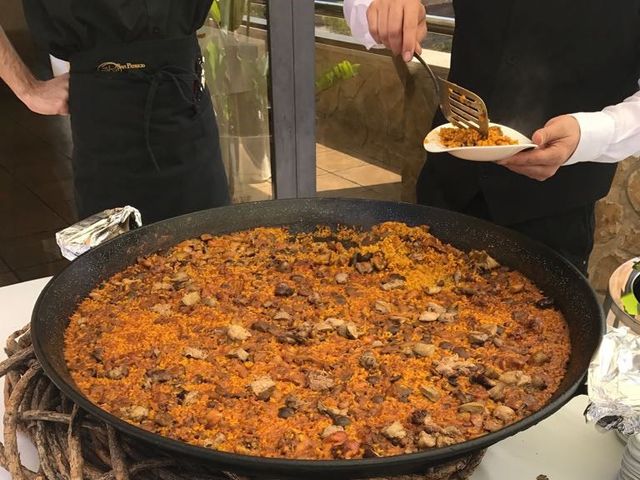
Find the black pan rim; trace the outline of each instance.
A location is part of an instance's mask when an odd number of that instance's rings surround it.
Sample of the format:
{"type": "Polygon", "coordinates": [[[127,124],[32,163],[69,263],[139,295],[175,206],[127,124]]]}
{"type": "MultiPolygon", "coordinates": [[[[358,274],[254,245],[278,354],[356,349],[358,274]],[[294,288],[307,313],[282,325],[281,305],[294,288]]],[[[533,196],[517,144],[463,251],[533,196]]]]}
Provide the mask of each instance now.
{"type": "MultiPolygon", "coordinates": [[[[543,407],[531,415],[498,431],[448,447],[437,448],[415,453],[376,458],[341,460],[313,460],[252,456],[212,450],[158,435],[130,424],[95,405],[59,375],[44,352],[42,342],[47,336],[38,334],[38,312],[48,293],[58,279],[64,277],[72,267],[72,263],[48,282],[39,296],[34,307],[31,320],[34,351],[45,373],[62,392],[86,411],[92,414],[126,434],[167,451],[178,453],[194,458],[211,462],[222,467],[231,467],[241,471],[262,471],[285,474],[293,474],[308,471],[349,475],[376,468],[400,468],[414,465],[427,466],[440,463],[483,449],[531,427],[553,414],[574,397],[582,382],[578,380],[569,385],[564,392],[553,398],[543,407]]],[[[245,208],[260,208],[264,204],[296,205],[302,203],[351,204],[386,206],[394,208],[404,207],[444,211],[440,209],[401,202],[393,202],[361,199],[312,198],[300,199],[273,200],[265,202],[254,202],[217,208],[233,212],[245,208]]],[[[538,250],[571,271],[573,275],[586,280],[577,268],[550,248],[515,232],[479,219],[458,213],[445,212],[465,220],[475,227],[490,225],[492,230],[507,233],[525,247],[538,250]]],[[[98,250],[114,242],[122,242],[126,235],[142,235],[146,232],[168,222],[177,222],[187,217],[206,215],[209,209],[145,226],[109,241],[79,258],[90,258],[98,250]]],[[[601,338],[604,333],[605,324],[602,310],[594,291],[590,289],[591,299],[600,312],[599,333],[601,338]]]]}

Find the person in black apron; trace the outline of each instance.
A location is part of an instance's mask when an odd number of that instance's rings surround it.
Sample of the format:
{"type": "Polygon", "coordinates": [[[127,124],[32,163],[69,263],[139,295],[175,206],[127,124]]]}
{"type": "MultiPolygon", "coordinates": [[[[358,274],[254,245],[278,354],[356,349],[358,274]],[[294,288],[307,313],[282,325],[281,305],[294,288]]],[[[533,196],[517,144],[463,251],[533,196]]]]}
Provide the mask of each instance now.
{"type": "Polygon", "coordinates": [[[24,0],[25,13],[32,33],[55,57],[70,61],[69,105],[73,143],[73,168],[77,208],[81,218],[109,208],[131,205],[139,209],[146,224],[186,213],[230,203],[228,187],[220,150],[217,126],[209,93],[201,82],[202,56],[194,33],[205,21],[212,0],[24,0]]]}
{"type": "MultiPolygon", "coordinates": [[[[491,121],[513,127],[529,137],[550,119],[566,113],[599,111],[609,105],[617,104],[637,92],[640,73],[640,0],[627,0],[610,7],[597,0],[544,0],[536,2],[521,0],[453,0],[456,22],[451,59],[450,80],[477,93],[485,100],[491,121]]],[[[586,274],[595,230],[594,203],[608,194],[616,169],[616,164],[587,162],[562,167],[550,178],[542,182],[513,172],[498,164],[464,161],[447,154],[430,154],[415,186],[419,203],[470,214],[516,230],[551,246],[586,274]]],[[[391,4],[397,10],[418,0],[376,0],[382,5],[391,4]]],[[[433,128],[448,121],[437,111],[433,128]]],[[[386,19],[385,24],[386,45],[392,46],[386,19]]],[[[396,34],[396,53],[402,53],[396,34]]],[[[403,42],[409,47],[416,42],[403,42]]]]}

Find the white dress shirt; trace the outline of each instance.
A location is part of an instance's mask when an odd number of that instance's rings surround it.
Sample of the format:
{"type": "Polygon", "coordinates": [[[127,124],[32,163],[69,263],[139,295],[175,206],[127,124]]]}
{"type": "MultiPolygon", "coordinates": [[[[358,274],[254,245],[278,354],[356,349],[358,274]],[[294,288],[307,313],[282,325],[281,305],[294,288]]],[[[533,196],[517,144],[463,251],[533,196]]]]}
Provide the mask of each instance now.
{"type": "MultiPolygon", "coordinates": [[[[620,104],[606,107],[602,112],[581,112],[571,114],[580,124],[581,137],[575,152],[564,165],[569,165],[581,162],[594,162],[613,163],[621,161],[630,156],[640,156],[640,90],[620,104]]],[[[344,0],[344,16],[351,29],[353,37],[367,48],[380,47],[370,34],[367,19],[367,9],[374,0],[344,0]]]]}

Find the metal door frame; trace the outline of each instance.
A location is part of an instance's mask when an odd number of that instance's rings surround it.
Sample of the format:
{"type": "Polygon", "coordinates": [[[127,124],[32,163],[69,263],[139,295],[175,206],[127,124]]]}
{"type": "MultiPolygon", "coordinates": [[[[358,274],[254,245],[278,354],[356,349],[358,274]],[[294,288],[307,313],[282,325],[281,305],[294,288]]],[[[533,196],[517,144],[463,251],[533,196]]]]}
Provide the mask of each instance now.
{"type": "Polygon", "coordinates": [[[313,0],[268,0],[268,32],[270,72],[270,107],[272,141],[271,146],[271,160],[274,198],[298,198],[315,196],[316,192],[315,96],[315,5],[313,0]]]}

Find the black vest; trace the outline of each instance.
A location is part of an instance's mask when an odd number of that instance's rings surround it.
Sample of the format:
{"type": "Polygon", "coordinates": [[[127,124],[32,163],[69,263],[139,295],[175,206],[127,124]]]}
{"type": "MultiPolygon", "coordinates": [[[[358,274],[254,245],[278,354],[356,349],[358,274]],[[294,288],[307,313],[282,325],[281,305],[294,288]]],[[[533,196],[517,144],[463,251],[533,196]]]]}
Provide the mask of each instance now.
{"type": "MultiPolygon", "coordinates": [[[[606,106],[620,102],[637,91],[640,74],[640,0],[618,0],[614,2],[595,0],[454,0],[456,23],[450,74],[450,80],[476,92],[485,99],[491,120],[514,128],[529,136],[553,117],[567,113],[600,110],[606,106]]],[[[430,155],[418,185],[419,202],[464,209],[477,192],[483,191],[494,221],[506,225],[553,214],[591,203],[607,195],[617,166],[592,162],[561,168],[555,176],[544,182],[535,181],[494,164],[462,161],[448,155],[430,155]]],[[[447,122],[439,113],[433,125],[447,122]]]]}

